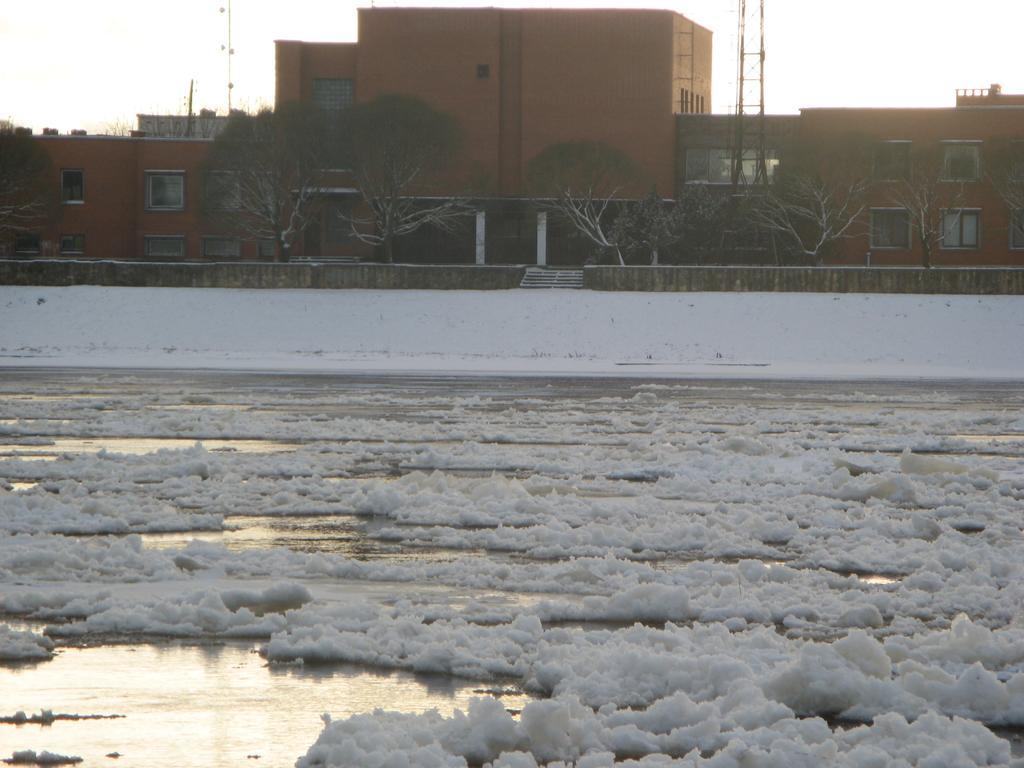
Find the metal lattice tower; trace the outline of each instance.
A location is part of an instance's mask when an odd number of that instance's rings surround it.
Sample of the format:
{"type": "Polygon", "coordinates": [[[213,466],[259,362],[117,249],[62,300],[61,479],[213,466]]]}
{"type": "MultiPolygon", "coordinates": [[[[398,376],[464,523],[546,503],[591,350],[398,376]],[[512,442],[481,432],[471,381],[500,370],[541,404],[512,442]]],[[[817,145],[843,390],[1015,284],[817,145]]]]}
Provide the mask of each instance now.
{"type": "Polygon", "coordinates": [[[733,140],[732,167],[732,181],[734,188],[743,185],[764,186],[767,182],[767,156],[765,136],[764,65],[765,58],[764,9],[764,0],[739,0],[738,25],[737,92],[733,140]],[[748,178],[744,168],[743,158],[752,156],[754,160],[753,178],[748,178]]]}

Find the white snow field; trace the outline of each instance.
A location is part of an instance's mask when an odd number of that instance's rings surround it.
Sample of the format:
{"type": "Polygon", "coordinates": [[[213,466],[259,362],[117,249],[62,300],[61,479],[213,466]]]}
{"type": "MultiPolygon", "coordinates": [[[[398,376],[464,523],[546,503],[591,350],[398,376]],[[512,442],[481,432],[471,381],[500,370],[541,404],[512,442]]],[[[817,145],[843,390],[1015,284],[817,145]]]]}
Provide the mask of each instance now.
{"type": "Polygon", "coordinates": [[[176,368],[434,371],[442,370],[543,373],[637,373],[630,368],[644,365],[644,375],[668,375],[848,378],[917,377],[1024,378],[1024,296],[958,296],[780,293],[609,293],[571,290],[435,291],[156,289],[79,286],[66,288],[0,286],[0,365],[69,365],[176,368]]]}
{"type": "MultiPolygon", "coordinates": [[[[467,681],[481,692],[466,704],[431,712],[399,694],[360,709],[340,689],[318,711],[304,711],[301,688],[275,700],[280,718],[309,727],[280,762],[258,728],[246,733],[267,765],[396,767],[565,767],[1017,766],[1024,707],[1024,390],[1018,382],[838,382],[450,376],[347,376],[7,368],[0,377],[0,623],[0,703],[0,740],[7,752],[48,750],[82,757],[85,765],[110,764],[94,735],[102,727],[129,764],[219,766],[244,764],[247,752],[202,748],[199,736],[172,759],[160,744],[182,742],[185,724],[145,730],[150,755],[130,754],[147,712],[126,706],[123,719],[84,724],[4,725],[16,712],[60,711],[88,685],[63,666],[66,690],[55,686],[44,670],[108,644],[252,643],[264,663],[245,674],[295,683],[290,670],[351,666],[467,681]],[[37,689],[68,697],[42,702],[37,689]]],[[[40,309],[103,293],[45,290],[40,309]]],[[[65,340],[47,349],[63,363],[85,347],[65,340]]],[[[119,712],[113,700],[91,697],[93,712],[119,712]]],[[[984,337],[978,337],[980,368],[995,364],[984,337]]],[[[188,679],[188,674],[168,654],[166,674],[188,679]]],[[[942,335],[932,314],[922,335],[942,335]]],[[[131,668],[117,668],[126,688],[133,686],[131,668]]],[[[838,303],[875,302],[879,297],[845,297],[838,303]]]]}

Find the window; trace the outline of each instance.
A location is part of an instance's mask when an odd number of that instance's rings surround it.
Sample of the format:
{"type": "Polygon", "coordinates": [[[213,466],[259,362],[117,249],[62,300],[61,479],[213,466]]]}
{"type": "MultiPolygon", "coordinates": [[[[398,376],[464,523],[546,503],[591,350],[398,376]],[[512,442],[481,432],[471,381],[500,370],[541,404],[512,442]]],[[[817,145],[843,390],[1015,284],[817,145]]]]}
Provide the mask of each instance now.
{"type": "Polygon", "coordinates": [[[35,254],[40,252],[41,239],[39,233],[22,233],[15,236],[15,252],[25,254],[30,253],[35,254]]]}
{"type": "Polygon", "coordinates": [[[276,257],[276,241],[272,239],[260,239],[258,242],[258,254],[260,258],[272,258],[276,257]]]}
{"type": "Polygon", "coordinates": [[[312,84],[312,99],[314,104],[321,109],[332,112],[344,110],[352,106],[354,93],[353,80],[345,78],[314,78],[312,84]]]}
{"type": "Polygon", "coordinates": [[[874,176],[876,180],[889,181],[905,180],[909,178],[910,164],[910,155],[911,141],[885,141],[876,145],[874,160],[874,176]]]}
{"type": "Polygon", "coordinates": [[[906,209],[872,209],[870,214],[871,222],[870,228],[871,248],[896,248],[905,249],[910,247],[910,222],[909,215],[906,209]]]}
{"type": "Polygon", "coordinates": [[[946,142],[944,147],[943,166],[943,179],[949,181],[974,181],[980,177],[980,142],[946,142]]]}
{"type": "Polygon", "coordinates": [[[185,242],[183,236],[145,236],[144,241],[144,255],[149,258],[160,259],[177,259],[184,258],[185,252],[185,242]]]}
{"type": "Polygon", "coordinates": [[[693,113],[700,114],[705,113],[705,97],[683,87],[680,91],[680,111],[685,114],[693,113]]]}
{"type": "Polygon", "coordinates": [[[478,64],[476,70],[478,80],[479,79],[488,79],[490,75],[490,69],[489,64],[478,64]]]}
{"type": "Polygon", "coordinates": [[[972,210],[958,209],[943,211],[943,232],[941,247],[945,249],[956,248],[960,249],[977,248],[979,244],[980,211],[972,210]]]}
{"type": "Polygon", "coordinates": [[[1010,158],[1010,165],[1009,178],[1016,182],[1024,182],[1024,141],[1016,140],[1011,143],[1010,158]]]}
{"type": "Polygon", "coordinates": [[[146,179],[146,209],[151,210],[184,210],[184,171],[147,171],[145,175],[146,179]]]}
{"type": "Polygon", "coordinates": [[[203,256],[206,258],[238,258],[240,254],[240,244],[238,239],[218,237],[204,237],[202,245],[203,249],[203,256]]]}
{"type": "Polygon", "coordinates": [[[76,204],[84,202],[84,172],[79,169],[61,169],[61,201],[68,204],[76,204]]]}
{"type": "Polygon", "coordinates": [[[1024,209],[1019,208],[1012,211],[1010,225],[1010,240],[1011,248],[1016,249],[1024,249],[1024,209]]]}
{"type": "MultiPolygon", "coordinates": [[[[687,149],[685,175],[687,183],[732,184],[732,151],[727,149],[687,149]]],[[[742,170],[742,178],[748,182],[754,179],[756,168],[756,151],[748,150],[743,153],[742,170]]],[[[766,164],[767,178],[771,180],[779,163],[776,150],[767,150],[766,164]]]]}
{"type": "Polygon", "coordinates": [[[240,200],[241,196],[239,179],[236,173],[232,171],[211,171],[205,175],[204,192],[205,204],[212,210],[237,210],[240,206],[240,200]]]}
{"type": "Polygon", "coordinates": [[[71,234],[69,235],[61,235],[60,240],[60,250],[61,254],[82,254],[85,250],[85,236],[81,234],[71,234]]]}

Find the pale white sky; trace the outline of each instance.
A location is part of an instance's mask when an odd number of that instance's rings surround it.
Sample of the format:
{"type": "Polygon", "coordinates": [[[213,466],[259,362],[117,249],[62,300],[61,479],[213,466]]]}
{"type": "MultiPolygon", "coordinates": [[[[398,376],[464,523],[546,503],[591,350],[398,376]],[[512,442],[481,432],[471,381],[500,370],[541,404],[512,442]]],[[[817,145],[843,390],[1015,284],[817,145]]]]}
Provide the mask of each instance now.
{"type": "MultiPolygon", "coordinates": [[[[133,122],[137,112],[184,112],[190,79],[196,82],[195,107],[226,108],[226,59],[219,47],[227,42],[226,17],[218,11],[228,0],[176,0],[158,3],[139,0],[0,0],[0,117],[40,130],[44,127],[100,129],[115,121],[133,122]]],[[[1007,92],[1024,92],[1024,70],[1019,39],[1024,25],[1024,0],[765,0],[767,21],[766,107],[772,114],[819,106],[953,106],[955,89],[983,87],[999,81],[1007,92]]],[[[354,41],[356,7],[370,5],[369,0],[232,0],[234,105],[249,108],[272,103],[274,84],[273,39],[354,41]]],[[[467,2],[463,0],[377,0],[377,5],[540,7],[650,7],[675,9],[715,32],[713,110],[729,112],[735,101],[736,0],[651,0],[641,3],[600,0],[563,0],[467,2]]]]}

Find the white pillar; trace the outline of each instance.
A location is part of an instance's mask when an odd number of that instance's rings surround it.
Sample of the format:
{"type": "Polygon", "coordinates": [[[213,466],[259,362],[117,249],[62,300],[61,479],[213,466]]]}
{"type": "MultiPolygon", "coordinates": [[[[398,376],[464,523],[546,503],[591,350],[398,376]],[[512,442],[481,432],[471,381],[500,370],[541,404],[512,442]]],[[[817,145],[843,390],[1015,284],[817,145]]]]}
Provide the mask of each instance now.
{"type": "Polygon", "coordinates": [[[486,223],[486,218],[485,211],[479,209],[476,213],[476,239],[475,262],[478,266],[485,264],[486,223]]]}
{"type": "Polygon", "coordinates": [[[547,238],[547,212],[539,212],[537,215],[537,265],[544,266],[547,264],[546,252],[547,238]]]}

